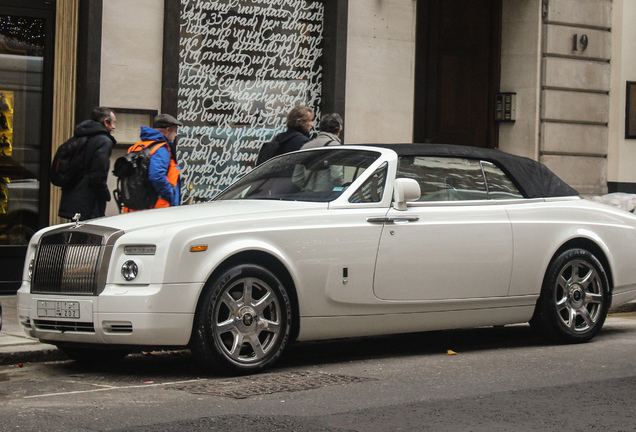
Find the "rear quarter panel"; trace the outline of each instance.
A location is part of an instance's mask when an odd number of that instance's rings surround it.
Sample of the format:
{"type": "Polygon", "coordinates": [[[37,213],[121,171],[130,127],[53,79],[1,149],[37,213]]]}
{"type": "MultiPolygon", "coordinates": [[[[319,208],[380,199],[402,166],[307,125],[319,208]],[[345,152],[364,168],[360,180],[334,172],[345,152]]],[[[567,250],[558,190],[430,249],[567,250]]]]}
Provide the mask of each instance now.
{"type": "Polygon", "coordinates": [[[605,271],[611,272],[615,287],[633,286],[636,282],[636,268],[633,264],[636,253],[636,217],[630,213],[584,199],[555,199],[544,202],[537,200],[527,203],[510,205],[507,209],[512,224],[514,245],[513,273],[510,291],[510,295],[540,294],[543,278],[551,260],[559,249],[570,240],[579,239],[591,240],[602,249],[611,267],[605,271]]]}

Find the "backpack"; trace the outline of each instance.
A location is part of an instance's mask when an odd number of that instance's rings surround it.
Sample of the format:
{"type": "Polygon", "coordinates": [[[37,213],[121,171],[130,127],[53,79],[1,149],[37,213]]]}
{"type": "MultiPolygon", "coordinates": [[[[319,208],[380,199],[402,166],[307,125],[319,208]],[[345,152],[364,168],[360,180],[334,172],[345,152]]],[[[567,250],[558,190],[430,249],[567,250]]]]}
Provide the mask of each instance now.
{"type": "Polygon", "coordinates": [[[256,165],[257,166],[272,158],[281,154],[281,145],[285,142],[294,137],[302,134],[299,132],[295,131],[285,139],[281,141],[280,138],[282,134],[278,134],[270,141],[265,143],[261,148],[258,154],[256,165]]]}
{"type": "Polygon", "coordinates": [[[87,136],[83,136],[79,137],[73,136],[66,141],[57,149],[52,162],[50,174],[50,180],[53,185],[65,188],[73,186],[80,180],[84,170],[84,163],[86,148],[87,136]]]}
{"type": "Polygon", "coordinates": [[[156,141],[146,146],[138,149],[118,158],[115,162],[112,173],[117,179],[117,188],[112,192],[120,210],[125,206],[132,210],[136,210],[152,208],[158,199],[159,195],[151,183],[148,175],[152,149],[157,145],[165,142],[162,141],[156,141]]]}

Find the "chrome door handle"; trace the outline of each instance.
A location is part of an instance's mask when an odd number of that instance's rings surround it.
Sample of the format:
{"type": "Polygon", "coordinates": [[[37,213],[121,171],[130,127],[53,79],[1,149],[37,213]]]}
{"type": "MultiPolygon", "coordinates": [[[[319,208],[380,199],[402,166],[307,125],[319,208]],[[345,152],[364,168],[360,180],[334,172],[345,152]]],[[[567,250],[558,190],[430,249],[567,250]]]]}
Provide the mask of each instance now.
{"type": "Polygon", "coordinates": [[[419,221],[419,216],[406,216],[402,217],[368,217],[366,222],[375,223],[404,223],[415,222],[419,221]]]}

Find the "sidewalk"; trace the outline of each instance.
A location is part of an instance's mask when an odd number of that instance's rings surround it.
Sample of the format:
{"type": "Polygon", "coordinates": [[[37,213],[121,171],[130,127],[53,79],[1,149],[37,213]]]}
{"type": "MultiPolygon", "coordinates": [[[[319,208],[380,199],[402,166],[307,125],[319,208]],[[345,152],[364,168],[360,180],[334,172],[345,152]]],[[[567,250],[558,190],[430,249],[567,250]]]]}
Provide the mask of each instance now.
{"type": "Polygon", "coordinates": [[[15,295],[12,296],[0,297],[0,302],[2,306],[2,329],[0,332],[0,365],[7,365],[31,362],[40,362],[66,359],[63,353],[54,346],[47,344],[42,344],[38,340],[28,337],[18,322],[17,311],[17,299],[15,295]]]}
{"type": "MultiPolygon", "coordinates": [[[[18,323],[16,295],[12,296],[0,297],[0,302],[2,305],[2,329],[0,333],[0,365],[12,365],[30,362],[42,362],[60,360],[65,360],[66,356],[53,345],[40,343],[37,339],[29,338],[18,323]]],[[[636,312],[636,300],[609,311],[611,313],[625,313],[636,312]]]]}

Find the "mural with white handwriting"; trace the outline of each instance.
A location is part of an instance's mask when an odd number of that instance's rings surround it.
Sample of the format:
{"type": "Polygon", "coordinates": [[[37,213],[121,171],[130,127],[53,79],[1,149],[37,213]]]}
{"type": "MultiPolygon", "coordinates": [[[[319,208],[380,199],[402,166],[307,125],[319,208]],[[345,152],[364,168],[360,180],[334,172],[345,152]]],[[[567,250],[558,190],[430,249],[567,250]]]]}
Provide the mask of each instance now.
{"type": "Polygon", "coordinates": [[[209,200],[242,175],[250,171],[255,164],[259,148],[284,128],[286,115],[293,106],[301,104],[312,107],[319,113],[322,71],[321,65],[324,9],[323,1],[295,0],[181,0],[180,57],[178,103],[178,119],[185,125],[179,129],[178,156],[182,174],[184,204],[209,200]]]}

